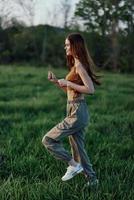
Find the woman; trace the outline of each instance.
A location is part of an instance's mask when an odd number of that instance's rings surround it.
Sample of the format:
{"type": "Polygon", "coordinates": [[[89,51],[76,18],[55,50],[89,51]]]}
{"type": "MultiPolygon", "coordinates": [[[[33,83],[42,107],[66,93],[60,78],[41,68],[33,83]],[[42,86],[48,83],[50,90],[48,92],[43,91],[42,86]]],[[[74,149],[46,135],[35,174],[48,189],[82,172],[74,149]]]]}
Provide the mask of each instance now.
{"type": "Polygon", "coordinates": [[[100,85],[100,83],[97,79],[97,77],[93,71],[94,64],[92,60],[86,47],[85,42],[82,36],[78,33],[73,33],[68,35],[65,41],[65,47],[67,59],[68,64],[70,69],[68,74],[65,79],[57,79],[53,73],[49,71],[48,74],[48,79],[52,82],[56,84],[66,92],[67,92],[67,115],[65,119],[54,127],[43,137],[42,142],[49,152],[50,152],[56,157],[54,158],[60,159],[67,162],[69,165],[65,174],[62,178],[62,181],[66,181],[72,178],[79,173],[83,171],[88,181],[87,182],[88,185],[96,185],[98,182],[95,171],[93,169],[84,146],[84,140],[85,134],[84,130],[88,123],[89,119],[89,115],[88,108],[86,102],[84,98],[84,94],[93,94],[95,90],[93,83],[100,85]],[[72,156],[65,150],[61,143],[61,139],[68,136],[71,147],[72,152],[72,156]]]}

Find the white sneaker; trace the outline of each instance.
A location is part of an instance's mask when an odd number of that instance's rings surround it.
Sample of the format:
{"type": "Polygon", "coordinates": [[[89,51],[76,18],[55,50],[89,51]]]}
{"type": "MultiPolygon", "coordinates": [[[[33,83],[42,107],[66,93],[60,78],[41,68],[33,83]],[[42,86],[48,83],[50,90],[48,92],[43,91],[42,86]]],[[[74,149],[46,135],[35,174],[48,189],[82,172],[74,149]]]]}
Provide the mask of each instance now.
{"type": "Polygon", "coordinates": [[[72,178],[79,173],[83,171],[83,169],[81,165],[82,164],[77,164],[77,166],[76,167],[72,166],[67,167],[67,170],[65,174],[62,178],[62,181],[66,181],[72,178]]]}

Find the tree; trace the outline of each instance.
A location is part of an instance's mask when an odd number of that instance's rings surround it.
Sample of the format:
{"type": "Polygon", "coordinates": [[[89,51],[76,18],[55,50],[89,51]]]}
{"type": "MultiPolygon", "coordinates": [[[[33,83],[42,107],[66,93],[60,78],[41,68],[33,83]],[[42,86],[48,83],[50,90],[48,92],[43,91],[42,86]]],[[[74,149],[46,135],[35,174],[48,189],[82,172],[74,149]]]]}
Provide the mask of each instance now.
{"type": "Polygon", "coordinates": [[[122,1],[122,5],[120,5],[120,13],[121,19],[126,25],[125,32],[128,34],[134,33],[134,1],[132,0],[127,0],[127,3],[126,1],[122,1]]]}
{"type": "Polygon", "coordinates": [[[61,9],[63,17],[63,27],[66,29],[68,27],[68,23],[70,11],[71,9],[70,0],[63,0],[61,3],[61,9]]]}
{"type": "Polygon", "coordinates": [[[108,14],[108,10],[106,8],[105,1],[101,0],[93,1],[95,0],[80,0],[79,3],[76,4],[75,16],[80,17],[80,19],[82,19],[85,26],[85,29],[90,32],[96,31],[101,33],[99,34],[105,35],[106,31],[106,18],[108,14]]]}
{"type": "Polygon", "coordinates": [[[110,47],[111,49],[109,57],[104,64],[104,66],[109,65],[107,64],[112,63],[112,68],[117,71],[119,50],[118,37],[119,30],[123,29],[122,23],[125,22],[129,31],[133,29],[134,14],[134,5],[133,0],[84,0],[80,0],[76,7],[75,15],[79,17],[84,21],[85,29],[90,32],[97,32],[104,37],[109,36],[111,42],[110,43],[110,47]]]}

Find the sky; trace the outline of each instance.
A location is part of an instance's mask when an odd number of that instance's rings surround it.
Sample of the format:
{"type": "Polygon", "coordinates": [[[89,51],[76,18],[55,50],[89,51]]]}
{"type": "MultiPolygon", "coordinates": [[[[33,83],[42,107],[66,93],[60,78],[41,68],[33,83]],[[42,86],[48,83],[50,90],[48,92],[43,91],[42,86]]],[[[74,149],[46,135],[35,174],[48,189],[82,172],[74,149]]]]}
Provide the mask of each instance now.
{"type": "MultiPolygon", "coordinates": [[[[0,15],[5,17],[3,21],[3,27],[8,27],[6,26],[10,25],[11,20],[9,19],[13,18],[17,19],[19,21],[24,22],[24,24],[29,25],[48,24],[54,26],[63,27],[64,22],[62,2],[69,2],[70,6],[71,6],[69,14],[69,18],[68,20],[70,23],[73,16],[74,16],[75,6],[80,0],[2,0],[4,1],[0,1],[0,15]],[[24,9],[28,7],[26,6],[30,7],[33,12],[33,15],[29,15],[31,16],[30,18],[26,9],[24,9]],[[20,5],[20,1],[22,1],[25,6],[24,7],[20,5]],[[8,12],[8,16],[7,18],[7,14],[8,12]],[[32,2],[34,1],[35,3],[32,2]]],[[[120,23],[120,27],[125,27],[125,23],[124,25],[121,21],[120,23]]],[[[81,24],[79,24],[82,28],[82,21],[81,19],[81,24]]]]}
{"type": "MultiPolygon", "coordinates": [[[[63,25],[63,21],[62,6],[61,2],[66,1],[64,0],[36,0],[35,11],[34,23],[35,25],[40,24],[49,24],[58,26],[62,26],[63,25]]],[[[71,6],[69,19],[70,21],[72,17],[75,9],[75,4],[80,1],[78,0],[69,0],[69,2],[71,6]]]]}
{"type": "Polygon", "coordinates": [[[75,8],[75,4],[79,2],[79,0],[3,0],[5,1],[0,1],[0,14],[3,16],[5,16],[5,21],[9,21],[9,25],[10,23],[10,19],[13,18],[18,19],[16,20],[24,22],[27,26],[28,25],[49,24],[54,26],[58,26],[63,27],[63,10],[62,3],[65,2],[69,2],[70,7],[69,18],[70,21],[73,16],[75,8]],[[28,14],[29,10],[31,10],[32,11],[30,15],[28,14]],[[23,7],[20,3],[21,1],[24,5],[23,7]],[[30,9],[27,9],[27,7],[30,8],[30,9]],[[7,14],[8,12],[8,16],[7,14]]]}

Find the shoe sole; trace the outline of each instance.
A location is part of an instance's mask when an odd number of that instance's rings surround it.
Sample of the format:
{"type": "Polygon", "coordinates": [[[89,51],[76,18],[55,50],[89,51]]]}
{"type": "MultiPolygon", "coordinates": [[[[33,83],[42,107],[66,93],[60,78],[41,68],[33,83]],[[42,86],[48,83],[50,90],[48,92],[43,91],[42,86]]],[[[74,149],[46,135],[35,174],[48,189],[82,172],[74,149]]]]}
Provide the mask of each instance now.
{"type": "Polygon", "coordinates": [[[82,167],[81,169],[73,173],[72,176],[71,176],[68,178],[64,180],[63,178],[62,181],[66,181],[69,180],[84,170],[83,169],[82,167]]]}

